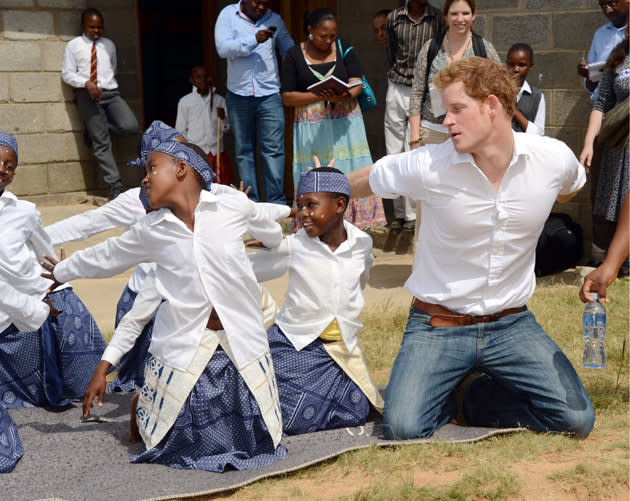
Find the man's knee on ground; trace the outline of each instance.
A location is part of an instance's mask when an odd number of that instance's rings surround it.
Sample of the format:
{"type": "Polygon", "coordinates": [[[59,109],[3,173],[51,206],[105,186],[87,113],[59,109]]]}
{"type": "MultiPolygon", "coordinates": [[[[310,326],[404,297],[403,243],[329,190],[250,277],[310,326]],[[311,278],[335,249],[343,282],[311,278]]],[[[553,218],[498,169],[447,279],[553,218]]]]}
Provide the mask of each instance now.
{"type": "Polygon", "coordinates": [[[573,434],[578,438],[586,438],[593,428],[595,421],[594,411],[592,405],[588,405],[585,409],[581,410],[571,409],[567,409],[563,416],[563,422],[555,431],[573,434]]]}
{"type": "Polygon", "coordinates": [[[406,417],[399,414],[395,414],[393,415],[386,410],[384,414],[382,428],[385,439],[390,440],[405,440],[429,437],[434,431],[421,426],[418,419],[411,416],[406,417]]]}

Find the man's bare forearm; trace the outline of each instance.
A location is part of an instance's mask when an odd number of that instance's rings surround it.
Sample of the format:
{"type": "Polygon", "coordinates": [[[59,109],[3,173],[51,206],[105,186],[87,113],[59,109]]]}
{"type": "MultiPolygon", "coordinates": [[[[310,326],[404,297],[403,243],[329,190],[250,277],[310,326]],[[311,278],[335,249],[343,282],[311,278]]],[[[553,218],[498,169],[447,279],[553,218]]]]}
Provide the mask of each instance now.
{"type": "Polygon", "coordinates": [[[369,184],[369,176],[373,165],[370,165],[351,172],[347,174],[351,189],[351,198],[365,198],[373,194],[369,184]]]}

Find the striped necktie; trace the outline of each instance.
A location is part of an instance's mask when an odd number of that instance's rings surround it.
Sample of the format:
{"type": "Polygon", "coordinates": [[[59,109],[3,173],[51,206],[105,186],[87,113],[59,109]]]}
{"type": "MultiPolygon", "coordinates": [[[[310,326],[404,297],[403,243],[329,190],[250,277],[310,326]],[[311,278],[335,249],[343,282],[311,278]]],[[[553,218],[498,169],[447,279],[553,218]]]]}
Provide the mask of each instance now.
{"type": "Polygon", "coordinates": [[[92,46],[91,52],[90,71],[90,76],[89,81],[92,83],[97,84],[97,60],[96,43],[94,42],[92,46]]]}

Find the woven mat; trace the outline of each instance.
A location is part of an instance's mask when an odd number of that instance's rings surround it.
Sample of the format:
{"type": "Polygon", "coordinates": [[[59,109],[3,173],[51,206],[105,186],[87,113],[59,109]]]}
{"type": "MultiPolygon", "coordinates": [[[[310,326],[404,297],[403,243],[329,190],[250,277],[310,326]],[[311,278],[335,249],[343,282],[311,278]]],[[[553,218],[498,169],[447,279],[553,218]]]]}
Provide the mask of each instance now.
{"type": "Polygon", "coordinates": [[[81,405],[72,405],[60,411],[40,408],[10,410],[11,415],[16,422],[25,452],[12,473],[0,475],[1,500],[63,499],[67,500],[156,499],[211,494],[244,486],[263,478],[295,471],[336,456],[342,453],[375,445],[388,446],[436,441],[474,442],[494,435],[517,432],[523,429],[503,429],[464,427],[450,424],[443,427],[431,438],[399,442],[382,440],[380,430],[380,421],[374,420],[361,427],[325,431],[284,438],[283,443],[288,447],[288,458],[263,468],[243,471],[229,471],[221,474],[202,471],[179,470],[160,465],[129,463],[128,457],[144,449],[142,444],[132,444],[127,440],[130,394],[107,394],[104,406],[95,410],[102,421],[81,423],[81,405]]]}

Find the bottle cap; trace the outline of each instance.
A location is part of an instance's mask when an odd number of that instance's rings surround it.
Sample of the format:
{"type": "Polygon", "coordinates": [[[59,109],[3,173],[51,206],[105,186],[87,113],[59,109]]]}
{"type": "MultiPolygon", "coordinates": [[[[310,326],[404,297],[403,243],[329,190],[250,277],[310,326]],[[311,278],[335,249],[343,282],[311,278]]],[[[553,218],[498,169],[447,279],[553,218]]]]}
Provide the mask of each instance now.
{"type": "Polygon", "coordinates": [[[590,294],[593,298],[595,302],[598,302],[598,293],[594,292],[590,292],[590,294]]]}

